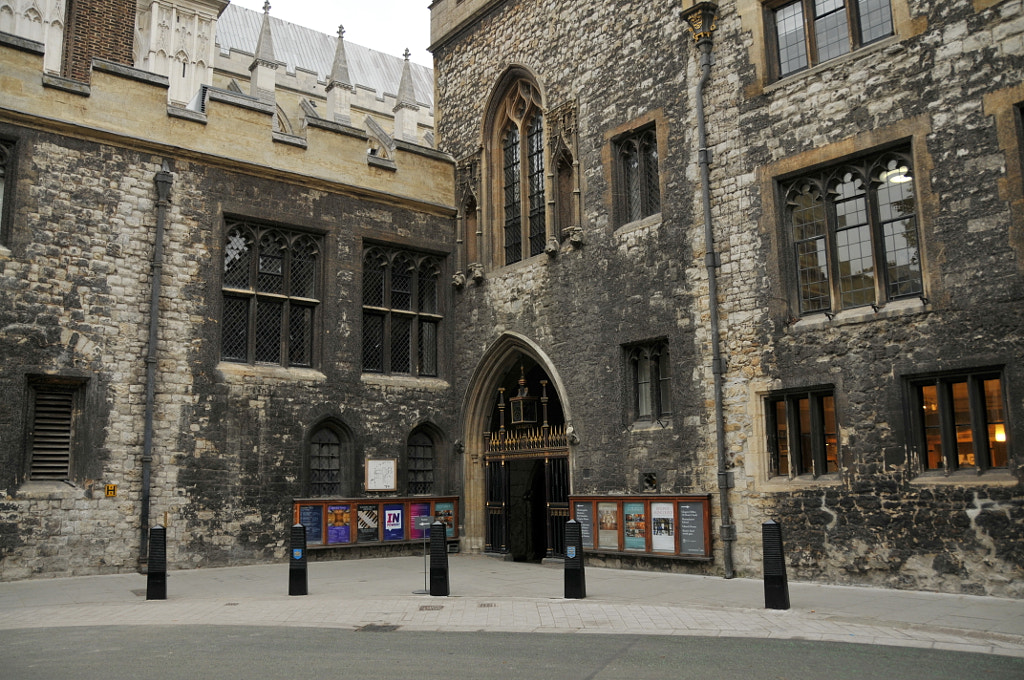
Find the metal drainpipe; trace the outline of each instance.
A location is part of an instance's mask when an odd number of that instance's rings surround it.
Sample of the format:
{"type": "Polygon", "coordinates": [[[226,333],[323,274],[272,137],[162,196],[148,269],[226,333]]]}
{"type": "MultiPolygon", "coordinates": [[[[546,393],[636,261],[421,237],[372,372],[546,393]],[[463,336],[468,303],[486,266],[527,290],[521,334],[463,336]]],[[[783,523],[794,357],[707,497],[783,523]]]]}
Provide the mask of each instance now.
{"type": "Polygon", "coordinates": [[[167,215],[170,204],[169,198],[173,177],[166,159],[160,171],[154,177],[158,195],[155,243],[151,268],[152,272],[148,348],[146,363],[146,397],[144,435],[144,449],[142,459],[142,483],[140,521],[140,542],[139,563],[141,568],[148,564],[148,537],[150,517],[150,496],[155,398],[155,391],[159,318],[159,302],[163,264],[163,242],[167,215]]]}
{"type": "Polygon", "coordinates": [[[732,523],[729,497],[730,475],[727,469],[723,399],[723,365],[720,346],[716,270],[720,260],[715,248],[711,214],[710,173],[711,154],[708,150],[703,99],[705,86],[710,77],[713,42],[709,36],[698,41],[697,46],[700,52],[701,76],[697,86],[696,107],[698,131],[698,150],[702,189],[702,207],[704,215],[705,258],[709,287],[709,312],[710,316],[714,389],[718,481],[721,517],[720,533],[723,544],[723,558],[726,579],[734,578],[732,546],[736,539],[735,527],[732,523]]]}

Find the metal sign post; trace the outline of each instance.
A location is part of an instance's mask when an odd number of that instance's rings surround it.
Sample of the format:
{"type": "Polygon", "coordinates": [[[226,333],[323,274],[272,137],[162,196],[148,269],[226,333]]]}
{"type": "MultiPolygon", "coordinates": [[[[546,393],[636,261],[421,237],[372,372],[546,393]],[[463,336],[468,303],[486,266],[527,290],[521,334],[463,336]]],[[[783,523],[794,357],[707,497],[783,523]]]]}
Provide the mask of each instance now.
{"type": "Polygon", "coordinates": [[[432,518],[428,516],[418,516],[414,518],[414,528],[423,532],[424,579],[424,590],[413,591],[413,594],[430,594],[428,583],[428,574],[427,549],[429,533],[428,533],[432,523],[432,518]]]}

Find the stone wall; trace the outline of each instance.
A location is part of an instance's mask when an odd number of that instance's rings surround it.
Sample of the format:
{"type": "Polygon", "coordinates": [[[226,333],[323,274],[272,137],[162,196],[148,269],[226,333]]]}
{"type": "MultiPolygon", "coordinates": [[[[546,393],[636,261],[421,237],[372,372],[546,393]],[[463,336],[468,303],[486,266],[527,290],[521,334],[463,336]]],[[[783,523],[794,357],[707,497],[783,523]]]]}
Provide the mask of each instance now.
{"type": "MultiPolygon", "coordinates": [[[[762,5],[742,0],[720,4],[712,74],[705,102],[712,159],[711,197],[719,282],[727,459],[736,485],[730,494],[736,531],[735,566],[740,576],[760,575],[760,524],[771,518],[783,522],[790,573],[796,578],[1020,597],[1024,567],[1024,461],[1017,445],[1007,469],[944,476],[924,473],[908,427],[906,378],[913,375],[1001,366],[1011,430],[1024,413],[1024,376],[1021,371],[1024,283],[1018,258],[1020,237],[1009,211],[1024,187],[1006,184],[1009,154],[1020,154],[1014,134],[999,131],[985,101],[1021,86],[1024,19],[1023,3],[892,2],[897,35],[775,83],[767,75],[762,5]],[[781,228],[776,179],[898,144],[911,146],[914,160],[925,288],[921,298],[802,318],[792,305],[791,247],[781,228]],[[835,386],[841,471],[820,477],[770,478],[764,398],[769,392],[823,384],[835,386]]],[[[457,294],[458,387],[470,384],[477,362],[505,331],[528,337],[546,352],[566,385],[562,398],[582,439],[572,452],[572,493],[637,493],[639,470],[657,470],[663,493],[711,493],[717,490],[708,301],[693,101],[699,76],[698,57],[676,2],[563,3],[552,0],[523,0],[486,5],[472,24],[446,34],[451,26],[435,26],[439,148],[458,158],[471,158],[481,146],[484,170],[480,191],[484,234],[495,230],[502,204],[487,191],[489,149],[482,122],[501,75],[515,65],[534,75],[549,109],[575,100],[584,243],[507,267],[489,266],[483,281],[457,294]],[[653,116],[658,121],[662,208],[660,217],[621,227],[614,223],[610,139],[633,122],[653,116]],[[636,427],[625,418],[630,388],[622,345],[654,337],[667,337],[673,360],[673,414],[669,427],[636,427]]],[[[716,516],[714,564],[675,567],[722,573],[722,543],[716,516]]]]}

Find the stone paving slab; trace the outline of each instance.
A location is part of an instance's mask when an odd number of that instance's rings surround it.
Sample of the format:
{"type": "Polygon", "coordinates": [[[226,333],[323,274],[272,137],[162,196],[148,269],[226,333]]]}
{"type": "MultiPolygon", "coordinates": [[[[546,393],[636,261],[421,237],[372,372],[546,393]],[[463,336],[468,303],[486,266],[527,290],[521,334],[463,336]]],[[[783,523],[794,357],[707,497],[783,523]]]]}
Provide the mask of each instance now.
{"type": "Polygon", "coordinates": [[[791,610],[765,610],[761,581],[587,568],[587,599],[563,599],[563,571],[547,566],[510,563],[478,556],[451,556],[450,567],[451,597],[433,597],[415,592],[424,589],[422,560],[410,557],[313,563],[309,565],[309,596],[288,597],[288,566],[274,565],[170,572],[167,601],[145,601],[146,576],[135,574],[0,583],[0,630],[73,626],[195,624],[349,628],[385,626],[418,631],[465,631],[675,635],[797,639],[930,648],[1024,657],[1024,601],[991,598],[790,583],[791,610]]]}

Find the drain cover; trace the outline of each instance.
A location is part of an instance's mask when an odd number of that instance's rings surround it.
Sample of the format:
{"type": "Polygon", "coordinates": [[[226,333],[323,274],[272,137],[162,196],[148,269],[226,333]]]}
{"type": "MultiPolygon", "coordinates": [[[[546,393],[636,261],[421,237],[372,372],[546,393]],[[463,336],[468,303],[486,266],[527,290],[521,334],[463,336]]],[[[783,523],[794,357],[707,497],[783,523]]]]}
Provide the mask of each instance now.
{"type": "Polygon", "coordinates": [[[358,632],[392,632],[398,629],[399,625],[383,624],[367,624],[355,629],[358,632]]]}

